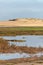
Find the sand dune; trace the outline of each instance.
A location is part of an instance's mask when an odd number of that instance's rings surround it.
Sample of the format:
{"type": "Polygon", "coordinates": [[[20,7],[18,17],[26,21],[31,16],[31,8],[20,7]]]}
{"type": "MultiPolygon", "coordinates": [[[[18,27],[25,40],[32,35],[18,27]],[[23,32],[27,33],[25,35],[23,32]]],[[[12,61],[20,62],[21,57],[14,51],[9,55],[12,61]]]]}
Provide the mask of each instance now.
{"type": "Polygon", "coordinates": [[[14,26],[12,27],[19,26],[43,26],[43,20],[39,19],[35,19],[29,18],[31,19],[27,18],[24,18],[26,19],[17,19],[14,21],[10,20],[12,21],[0,21],[0,26],[6,26],[4,27],[10,26],[8,27],[14,26]]]}

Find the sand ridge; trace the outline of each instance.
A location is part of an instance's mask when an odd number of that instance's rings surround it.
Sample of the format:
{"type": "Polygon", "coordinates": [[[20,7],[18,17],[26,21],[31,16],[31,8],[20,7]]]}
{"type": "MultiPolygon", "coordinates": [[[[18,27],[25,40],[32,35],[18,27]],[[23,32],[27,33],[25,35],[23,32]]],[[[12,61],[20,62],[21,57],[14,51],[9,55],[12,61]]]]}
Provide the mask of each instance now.
{"type": "Polygon", "coordinates": [[[28,27],[29,25],[29,27],[32,26],[41,26],[42,28],[43,24],[43,20],[41,19],[36,19],[28,18],[25,18],[21,19],[17,19],[14,21],[10,20],[12,21],[0,21],[0,26],[5,27],[11,27],[20,26],[24,26],[28,27]]]}

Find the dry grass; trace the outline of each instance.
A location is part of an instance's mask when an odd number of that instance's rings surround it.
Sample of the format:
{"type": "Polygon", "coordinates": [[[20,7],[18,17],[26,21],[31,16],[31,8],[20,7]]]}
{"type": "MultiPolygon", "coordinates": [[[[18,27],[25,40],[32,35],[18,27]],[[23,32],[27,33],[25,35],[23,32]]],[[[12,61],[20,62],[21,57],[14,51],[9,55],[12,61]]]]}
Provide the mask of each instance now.
{"type": "MultiPolygon", "coordinates": [[[[0,60],[0,64],[5,65],[43,65],[43,59],[37,57],[34,57],[30,58],[24,58],[14,59],[1,61],[0,60]]],[[[42,56],[42,58],[43,58],[43,57],[42,56]]]]}
{"type": "MultiPolygon", "coordinates": [[[[26,53],[32,53],[30,54],[39,52],[43,51],[43,48],[42,48],[38,47],[40,48],[30,47],[25,47],[27,46],[23,47],[25,46],[19,46],[13,45],[9,46],[11,45],[7,42],[9,41],[3,40],[5,39],[0,38],[0,53],[10,53],[19,52],[23,53],[21,52],[26,53]]],[[[15,43],[16,43],[16,42],[15,41],[15,43]]]]}

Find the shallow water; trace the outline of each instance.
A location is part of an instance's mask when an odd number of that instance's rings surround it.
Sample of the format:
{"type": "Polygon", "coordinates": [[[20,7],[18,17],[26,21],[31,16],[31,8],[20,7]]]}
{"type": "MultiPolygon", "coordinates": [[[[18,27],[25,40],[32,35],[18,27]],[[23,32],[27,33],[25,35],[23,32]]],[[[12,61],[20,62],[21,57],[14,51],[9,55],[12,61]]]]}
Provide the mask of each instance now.
{"type": "Polygon", "coordinates": [[[39,57],[43,56],[43,52],[38,52],[40,53],[33,54],[21,53],[2,53],[4,54],[0,53],[0,60],[5,60],[14,59],[21,58],[25,58],[30,57],[28,58],[36,56],[39,57]]]}
{"type": "MultiPolygon", "coordinates": [[[[27,46],[31,47],[29,46],[34,47],[43,47],[43,36],[42,35],[38,36],[40,35],[35,36],[37,35],[21,35],[23,36],[19,35],[21,36],[0,36],[0,38],[2,38],[6,40],[26,40],[26,42],[14,42],[8,41],[10,44],[11,46],[13,44],[19,46],[27,46]]],[[[3,53],[5,54],[0,53],[0,60],[6,60],[10,59],[23,58],[32,57],[37,56],[38,57],[43,56],[43,52],[38,52],[40,53],[33,54],[21,53],[3,53]]]]}
{"type": "Polygon", "coordinates": [[[43,36],[42,35],[38,36],[40,35],[21,35],[19,36],[0,36],[0,37],[5,39],[8,40],[26,40],[26,42],[13,42],[9,41],[10,45],[14,44],[18,46],[27,46],[31,47],[29,46],[34,47],[43,47],[43,36]]]}
{"type": "Polygon", "coordinates": [[[4,54],[0,53],[0,60],[6,60],[11,59],[22,58],[30,57],[29,54],[23,53],[19,54],[21,53],[2,53],[4,54]]]}

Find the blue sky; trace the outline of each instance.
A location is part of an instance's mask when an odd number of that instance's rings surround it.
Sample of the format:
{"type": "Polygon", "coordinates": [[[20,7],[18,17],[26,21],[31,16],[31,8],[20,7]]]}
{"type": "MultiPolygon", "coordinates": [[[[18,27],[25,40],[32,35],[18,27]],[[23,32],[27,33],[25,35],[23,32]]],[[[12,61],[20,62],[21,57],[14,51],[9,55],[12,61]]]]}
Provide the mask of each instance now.
{"type": "Polygon", "coordinates": [[[0,20],[8,20],[14,18],[43,18],[43,0],[0,0],[0,20]]]}

